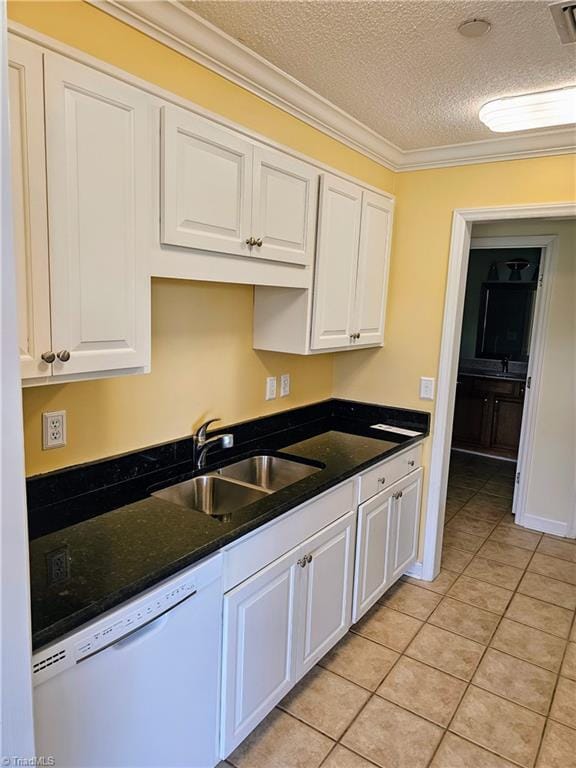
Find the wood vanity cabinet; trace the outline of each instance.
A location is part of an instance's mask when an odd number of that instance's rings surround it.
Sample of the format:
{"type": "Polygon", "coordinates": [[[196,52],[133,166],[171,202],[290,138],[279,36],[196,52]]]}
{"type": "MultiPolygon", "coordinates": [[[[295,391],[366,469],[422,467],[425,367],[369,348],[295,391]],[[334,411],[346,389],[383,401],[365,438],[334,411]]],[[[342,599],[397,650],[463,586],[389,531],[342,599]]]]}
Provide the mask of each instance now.
{"type": "Polygon", "coordinates": [[[526,382],[476,376],[459,375],[457,386],[452,443],[453,447],[474,450],[508,458],[517,458],[521,429],[526,382]]]}

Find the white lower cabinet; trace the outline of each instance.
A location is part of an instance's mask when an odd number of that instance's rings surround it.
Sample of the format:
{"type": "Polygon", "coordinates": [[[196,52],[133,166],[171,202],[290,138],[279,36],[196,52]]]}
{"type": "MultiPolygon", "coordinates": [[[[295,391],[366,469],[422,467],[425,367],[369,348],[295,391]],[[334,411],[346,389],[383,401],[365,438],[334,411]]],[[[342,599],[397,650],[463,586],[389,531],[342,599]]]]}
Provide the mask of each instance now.
{"type": "Polygon", "coordinates": [[[306,557],[306,564],[303,570],[303,593],[299,602],[300,615],[297,621],[298,632],[296,673],[299,678],[306,673],[347,631],[351,623],[355,531],[356,525],[356,512],[350,512],[343,518],[311,538],[305,545],[301,561],[306,557]]]}
{"type": "Polygon", "coordinates": [[[345,634],[351,623],[351,605],[356,512],[351,511],[227,593],[224,598],[224,635],[222,709],[222,757],[226,757],[274,707],[303,675],[345,634]]]}
{"type": "Polygon", "coordinates": [[[416,560],[418,547],[419,523],[423,470],[420,468],[406,477],[403,481],[397,484],[393,503],[390,530],[390,539],[391,545],[389,549],[390,583],[396,582],[416,560]]]}
{"type": "Polygon", "coordinates": [[[423,470],[420,468],[378,493],[358,508],[358,533],[356,555],[353,621],[358,621],[392,584],[399,579],[417,559],[420,507],[423,470]]]}

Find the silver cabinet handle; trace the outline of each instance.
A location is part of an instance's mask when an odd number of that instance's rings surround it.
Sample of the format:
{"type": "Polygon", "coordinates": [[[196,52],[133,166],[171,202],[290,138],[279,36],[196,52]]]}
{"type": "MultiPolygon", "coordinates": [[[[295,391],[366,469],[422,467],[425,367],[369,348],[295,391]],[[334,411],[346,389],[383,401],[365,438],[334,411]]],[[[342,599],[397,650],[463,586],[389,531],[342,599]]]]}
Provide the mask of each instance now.
{"type": "Polygon", "coordinates": [[[306,560],[307,564],[311,563],[312,561],[313,557],[310,553],[308,556],[307,554],[306,560]]]}
{"type": "Polygon", "coordinates": [[[393,496],[394,499],[396,500],[400,499],[403,495],[403,491],[397,491],[393,496]]]}
{"type": "Polygon", "coordinates": [[[307,562],[306,557],[303,557],[297,561],[297,564],[302,568],[304,568],[306,566],[307,562]]]}
{"type": "Polygon", "coordinates": [[[42,354],[41,355],[41,359],[46,363],[50,364],[54,362],[56,357],[56,356],[53,351],[49,351],[42,354]]]}
{"type": "Polygon", "coordinates": [[[70,352],[67,350],[62,350],[57,353],[57,357],[61,362],[65,362],[69,361],[70,357],[70,352]]]}
{"type": "Polygon", "coordinates": [[[409,460],[408,463],[409,466],[413,467],[415,464],[415,460],[409,460]]]}
{"type": "Polygon", "coordinates": [[[385,477],[381,477],[377,479],[379,484],[384,485],[386,481],[386,479],[385,477]]]}
{"type": "Polygon", "coordinates": [[[361,334],[359,333],[361,332],[357,332],[356,335],[356,339],[360,339],[361,334]]]}
{"type": "Polygon", "coordinates": [[[253,246],[257,244],[257,243],[256,239],[252,236],[245,240],[245,243],[250,246],[253,246]]]}
{"type": "Polygon", "coordinates": [[[261,238],[257,238],[254,242],[254,244],[258,247],[262,247],[263,243],[263,241],[261,238]]]}

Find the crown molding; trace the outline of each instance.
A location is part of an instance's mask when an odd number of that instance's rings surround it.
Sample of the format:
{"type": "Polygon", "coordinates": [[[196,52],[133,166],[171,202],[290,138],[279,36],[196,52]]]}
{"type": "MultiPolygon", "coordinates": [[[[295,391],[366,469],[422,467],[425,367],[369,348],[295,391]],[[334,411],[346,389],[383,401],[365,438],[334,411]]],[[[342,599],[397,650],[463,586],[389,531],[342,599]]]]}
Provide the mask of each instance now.
{"type": "Polygon", "coordinates": [[[94,6],[175,50],[324,133],[394,171],[406,171],[572,153],[576,151],[576,128],[565,128],[542,132],[503,137],[468,143],[411,150],[402,150],[370,128],[201,17],[176,0],[85,0],[94,6]]]}

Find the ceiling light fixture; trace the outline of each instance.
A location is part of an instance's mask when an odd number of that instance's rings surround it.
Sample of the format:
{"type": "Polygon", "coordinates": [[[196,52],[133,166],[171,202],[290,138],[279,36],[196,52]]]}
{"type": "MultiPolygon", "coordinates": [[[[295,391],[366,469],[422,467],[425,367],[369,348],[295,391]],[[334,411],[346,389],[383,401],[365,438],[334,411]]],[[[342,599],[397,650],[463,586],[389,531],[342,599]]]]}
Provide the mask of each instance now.
{"type": "Polygon", "coordinates": [[[510,132],[572,124],[576,124],[576,86],[565,88],[498,99],[484,104],[479,111],[480,120],[491,130],[495,132],[510,132]]]}
{"type": "Polygon", "coordinates": [[[477,38],[487,33],[491,28],[491,24],[487,21],[483,19],[475,19],[467,20],[459,25],[458,30],[463,36],[470,38],[477,38]]]}

